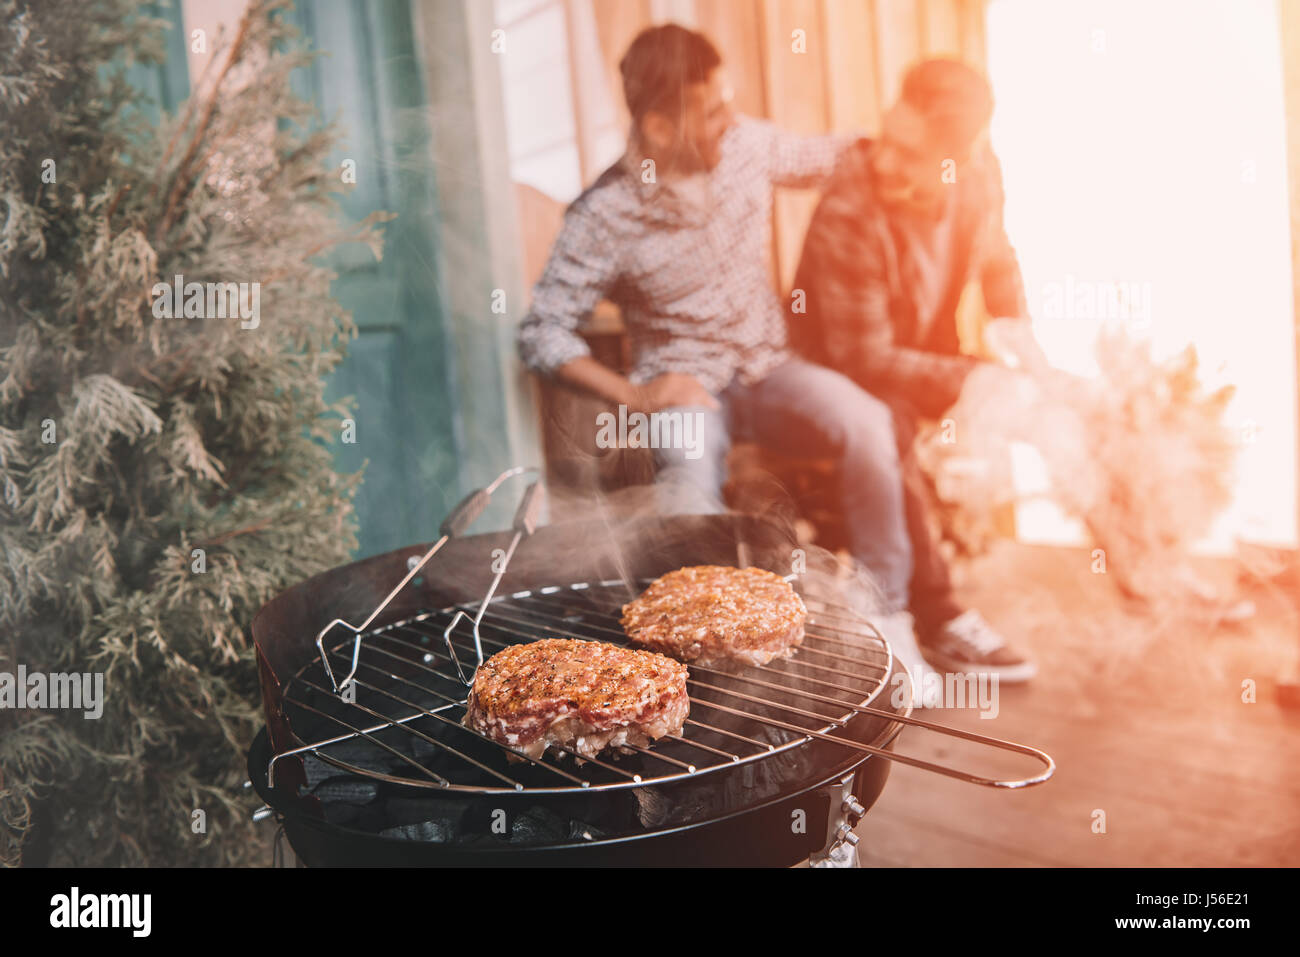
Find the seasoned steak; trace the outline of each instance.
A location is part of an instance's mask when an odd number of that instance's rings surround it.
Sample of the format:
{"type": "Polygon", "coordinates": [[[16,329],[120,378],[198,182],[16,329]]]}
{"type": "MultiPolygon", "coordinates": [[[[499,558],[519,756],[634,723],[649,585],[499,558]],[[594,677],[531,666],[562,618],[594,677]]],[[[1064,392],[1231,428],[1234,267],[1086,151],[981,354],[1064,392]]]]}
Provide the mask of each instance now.
{"type": "Polygon", "coordinates": [[[661,655],[594,641],[546,639],[508,647],[489,658],[478,670],[469,694],[464,724],[513,749],[538,759],[554,744],[591,758],[606,747],[643,746],[664,735],[680,733],[689,709],[686,667],[661,655]]]}
{"type": "Polygon", "coordinates": [[[732,661],[761,666],[778,657],[789,657],[803,640],[806,609],[800,597],[782,577],[763,569],[705,565],[681,568],[657,578],[639,597],[623,607],[622,626],[633,643],[684,661],[709,666],[732,661]]]}

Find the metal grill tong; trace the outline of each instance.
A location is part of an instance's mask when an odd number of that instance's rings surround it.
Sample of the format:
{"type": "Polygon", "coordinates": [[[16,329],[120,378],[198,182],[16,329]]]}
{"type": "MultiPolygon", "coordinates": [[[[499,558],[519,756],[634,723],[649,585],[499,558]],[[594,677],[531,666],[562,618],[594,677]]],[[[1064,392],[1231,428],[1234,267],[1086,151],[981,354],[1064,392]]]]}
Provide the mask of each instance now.
{"type": "MultiPolygon", "coordinates": [[[[516,466],[501,473],[487,486],[467,494],[444,519],[439,529],[440,537],[419,560],[411,563],[407,573],[359,626],[336,617],[321,629],[314,639],[322,664],[335,694],[341,695],[355,677],[359,664],[362,635],[401,591],[448,541],[463,534],[484,511],[499,487],[512,477],[540,471],[534,466],[516,466]],[[337,625],[354,632],[353,646],[349,671],[341,680],[336,679],[325,646],[325,636],[337,625]]],[[[459,611],[443,631],[443,639],[460,681],[467,686],[471,685],[475,673],[484,660],[480,630],[483,615],[498,587],[521,540],[536,531],[538,515],[543,501],[542,483],[539,478],[525,489],[512,524],[515,534],[495,573],[490,586],[472,623],[476,662],[474,669],[467,676],[450,638],[461,619],[470,620],[467,613],[459,611]]]]}

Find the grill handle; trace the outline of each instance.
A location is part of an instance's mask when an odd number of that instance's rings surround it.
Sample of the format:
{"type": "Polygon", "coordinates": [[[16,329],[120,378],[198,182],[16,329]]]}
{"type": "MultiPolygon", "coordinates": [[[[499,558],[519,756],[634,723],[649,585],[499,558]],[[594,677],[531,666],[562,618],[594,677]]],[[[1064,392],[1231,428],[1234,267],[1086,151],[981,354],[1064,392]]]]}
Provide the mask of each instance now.
{"type": "MultiPolygon", "coordinates": [[[[994,748],[1031,756],[1043,765],[1044,769],[1034,776],[1018,779],[1002,780],[978,776],[970,773],[831,734],[811,729],[772,717],[761,717],[763,723],[815,739],[824,741],[982,786],[1005,789],[1019,789],[1043,783],[1053,776],[1056,766],[1053,758],[1045,752],[1030,746],[937,724],[894,712],[867,706],[836,702],[858,714],[870,715],[894,722],[922,727],[935,732],[972,741],[994,748]]],[[[745,717],[755,716],[711,700],[709,707],[745,717]]],[[[743,699],[749,697],[691,678],[696,685],[715,691],[722,691],[743,699]]],[[[843,722],[836,722],[837,726],[843,728],[843,722]]]]}
{"type": "Polygon", "coordinates": [[[1043,765],[1043,770],[1037,774],[1026,778],[1003,780],[978,776],[968,772],[905,755],[861,745],[884,758],[982,786],[1003,789],[1020,789],[1043,783],[1052,777],[1056,768],[1055,760],[1045,752],[1027,745],[979,734],[881,710],[863,707],[855,709],[895,721],[927,729],[939,733],[972,741],[990,747],[1033,757],[1043,765]]]}
{"type": "MultiPolygon", "coordinates": [[[[978,776],[971,773],[830,734],[808,729],[791,723],[768,717],[761,719],[766,723],[819,740],[829,742],[896,762],[919,768],[982,786],[1004,789],[1019,789],[1043,783],[1053,776],[1056,766],[1053,758],[1045,752],[1027,745],[940,725],[876,708],[845,704],[854,712],[876,716],[890,721],[918,726],[940,733],[969,740],[995,748],[1027,755],[1036,758],[1045,769],[1032,777],[1002,780],[978,776]]],[[[712,702],[711,706],[720,710],[738,712],[712,702]]]]}
{"type": "MultiPolygon", "coordinates": [[[[861,743],[806,729],[770,718],[768,722],[820,739],[836,743],[890,760],[981,786],[1003,789],[1020,789],[1043,783],[1054,775],[1056,768],[1055,760],[1044,751],[1030,746],[939,724],[912,717],[910,706],[906,715],[863,705],[847,705],[853,712],[882,718],[889,721],[921,727],[937,733],[972,741],[993,748],[1030,756],[1043,765],[1043,770],[1030,777],[1006,780],[984,777],[964,771],[861,743]]],[[[888,649],[888,642],[876,627],[868,622],[868,626],[888,649]]],[[[909,688],[916,690],[915,680],[908,671],[909,688]]],[[[890,648],[890,664],[886,670],[894,664],[893,652],[890,648]]]]}

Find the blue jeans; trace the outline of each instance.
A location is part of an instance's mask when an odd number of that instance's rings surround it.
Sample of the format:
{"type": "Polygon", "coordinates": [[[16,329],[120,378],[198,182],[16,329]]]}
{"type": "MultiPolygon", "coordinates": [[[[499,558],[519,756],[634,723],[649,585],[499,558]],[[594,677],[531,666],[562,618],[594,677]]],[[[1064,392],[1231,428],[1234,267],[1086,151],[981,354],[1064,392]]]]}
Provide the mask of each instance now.
{"type": "Polygon", "coordinates": [[[886,613],[907,609],[913,559],[905,515],[901,465],[890,407],[839,373],[794,357],[759,382],[746,387],[735,380],[719,397],[720,410],[681,407],[664,411],[695,415],[701,430],[691,448],[657,448],[659,506],[666,513],[684,514],[725,511],[720,492],[726,477],[726,456],[732,440],[754,441],[781,454],[795,457],[836,459],[842,479],[842,509],[848,523],[850,548],[855,558],[872,574],[881,590],[886,613]]]}

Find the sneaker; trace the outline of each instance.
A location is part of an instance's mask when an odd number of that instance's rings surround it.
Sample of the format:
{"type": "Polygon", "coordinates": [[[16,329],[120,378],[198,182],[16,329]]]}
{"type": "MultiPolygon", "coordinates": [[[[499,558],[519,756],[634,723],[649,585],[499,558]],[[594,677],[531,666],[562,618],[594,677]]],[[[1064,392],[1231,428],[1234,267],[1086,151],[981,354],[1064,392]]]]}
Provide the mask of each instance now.
{"type": "Polygon", "coordinates": [[[882,616],[876,620],[876,625],[889,644],[894,659],[906,669],[912,688],[912,703],[914,709],[920,709],[926,706],[920,693],[924,673],[930,669],[926,664],[918,644],[914,627],[914,620],[910,612],[902,611],[882,616]]]}
{"type": "Polygon", "coordinates": [[[939,671],[958,673],[982,673],[997,674],[1001,682],[1014,683],[1027,681],[1037,673],[1037,666],[1033,661],[1013,649],[977,610],[969,609],[940,627],[934,635],[924,643],[924,657],[939,671]]]}

